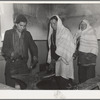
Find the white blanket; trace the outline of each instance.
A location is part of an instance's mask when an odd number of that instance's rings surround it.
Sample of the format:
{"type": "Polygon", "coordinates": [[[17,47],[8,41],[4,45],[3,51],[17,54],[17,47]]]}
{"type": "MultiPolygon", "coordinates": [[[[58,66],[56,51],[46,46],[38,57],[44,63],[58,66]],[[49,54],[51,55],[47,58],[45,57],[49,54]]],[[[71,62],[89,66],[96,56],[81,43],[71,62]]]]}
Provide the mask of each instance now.
{"type": "MultiPolygon", "coordinates": [[[[74,51],[75,53],[75,47],[76,49],[74,42],[73,37],[71,33],[67,28],[63,26],[61,19],[57,16],[58,20],[57,24],[56,43],[56,51],[55,51],[57,55],[61,56],[60,57],[56,63],[56,74],[57,76],[61,76],[65,78],[71,78],[75,77],[73,75],[73,62],[72,58],[74,51]]],[[[50,51],[51,42],[50,38],[53,31],[52,27],[51,29],[51,24],[50,27],[48,39],[49,50],[48,54],[48,58],[47,62],[50,63],[51,61],[51,49],[50,51]]]]}
{"type": "Polygon", "coordinates": [[[80,37],[80,42],[79,51],[87,53],[92,53],[96,55],[98,55],[98,43],[96,35],[96,32],[93,28],[93,26],[92,28],[87,20],[83,20],[84,23],[86,23],[87,27],[85,30],[82,30],[80,29],[76,37],[80,37]]]}

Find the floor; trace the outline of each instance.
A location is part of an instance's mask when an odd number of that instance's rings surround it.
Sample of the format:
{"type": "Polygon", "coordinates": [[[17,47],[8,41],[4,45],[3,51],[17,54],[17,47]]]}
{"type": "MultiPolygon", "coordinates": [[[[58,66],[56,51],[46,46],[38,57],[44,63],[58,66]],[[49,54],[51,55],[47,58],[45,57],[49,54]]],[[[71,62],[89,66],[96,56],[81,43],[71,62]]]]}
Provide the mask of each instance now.
{"type": "MultiPolygon", "coordinates": [[[[53,74],[49,75],[45,72],[40,72],[42,73],[38,73],[33,75],[32,73],[29,75],[21,75],[17,76],[17,80],[19,78],[20,79],[27,84],[27,90],[58,90],[59,88],[55,79],[55,76],[53,74]]],[[[71,89],[74,90],[96,90],[94,89],[98,90],[97,83],[100,82],[100,77],[95,77],[95,78],[87,80],[87,81],[81,84],[77,84],[71,89]]]]}

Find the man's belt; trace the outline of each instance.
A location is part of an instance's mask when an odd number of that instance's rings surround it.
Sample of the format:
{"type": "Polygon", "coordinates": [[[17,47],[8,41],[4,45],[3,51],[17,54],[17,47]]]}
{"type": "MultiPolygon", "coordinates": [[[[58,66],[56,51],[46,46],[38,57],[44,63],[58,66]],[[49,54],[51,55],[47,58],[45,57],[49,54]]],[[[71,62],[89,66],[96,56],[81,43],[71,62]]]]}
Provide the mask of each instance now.
{"type": "Polygon", "coordinates": [[[11,62],[14,62],[19,61],[25,59],[22,57],[17,57],[19,58],[11,59],[10,58],[11,62]]]}

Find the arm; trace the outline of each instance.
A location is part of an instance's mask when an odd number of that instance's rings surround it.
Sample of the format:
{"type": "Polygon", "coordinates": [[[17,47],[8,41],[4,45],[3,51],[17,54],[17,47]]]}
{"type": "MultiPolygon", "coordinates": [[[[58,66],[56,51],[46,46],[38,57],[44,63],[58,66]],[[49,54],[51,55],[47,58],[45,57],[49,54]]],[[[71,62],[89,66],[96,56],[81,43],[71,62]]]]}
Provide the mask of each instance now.
{"type": "Polygon", "coordinates": [[[31,34],[29,34],[29,48],[31,55],[31,62],[33,67],[35,67],[36,63],[37,65],[38,59],[38,50],[37,46],[32,38],[31,34]]]}

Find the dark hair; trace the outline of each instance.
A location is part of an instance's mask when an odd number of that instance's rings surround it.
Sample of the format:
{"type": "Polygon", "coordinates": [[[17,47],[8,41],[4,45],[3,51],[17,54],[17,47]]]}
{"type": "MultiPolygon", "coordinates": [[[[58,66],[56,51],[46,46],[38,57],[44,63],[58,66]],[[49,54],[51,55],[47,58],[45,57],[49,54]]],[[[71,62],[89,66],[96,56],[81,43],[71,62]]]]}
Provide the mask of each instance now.
{"type": "Polygon", "coordinates": [[[27,20],[25,16],[23,15],[18,15],[15,21],[15,23],[16,23],[19,24],[17,23],[23,22],[27,23],[27,20]]]}
{"type": "Polygon", "coordinates": [[[58,18],[55,16],[51,17],[50,20],[56,19],[54,20],[58,21],[58,18]]]}
{"type": "Polygon", "coordinates": [[[78,30],[79,28],[80,30],[80,25],[81,25],[83,21],[82,20],[79,24],[78,30]]]}

